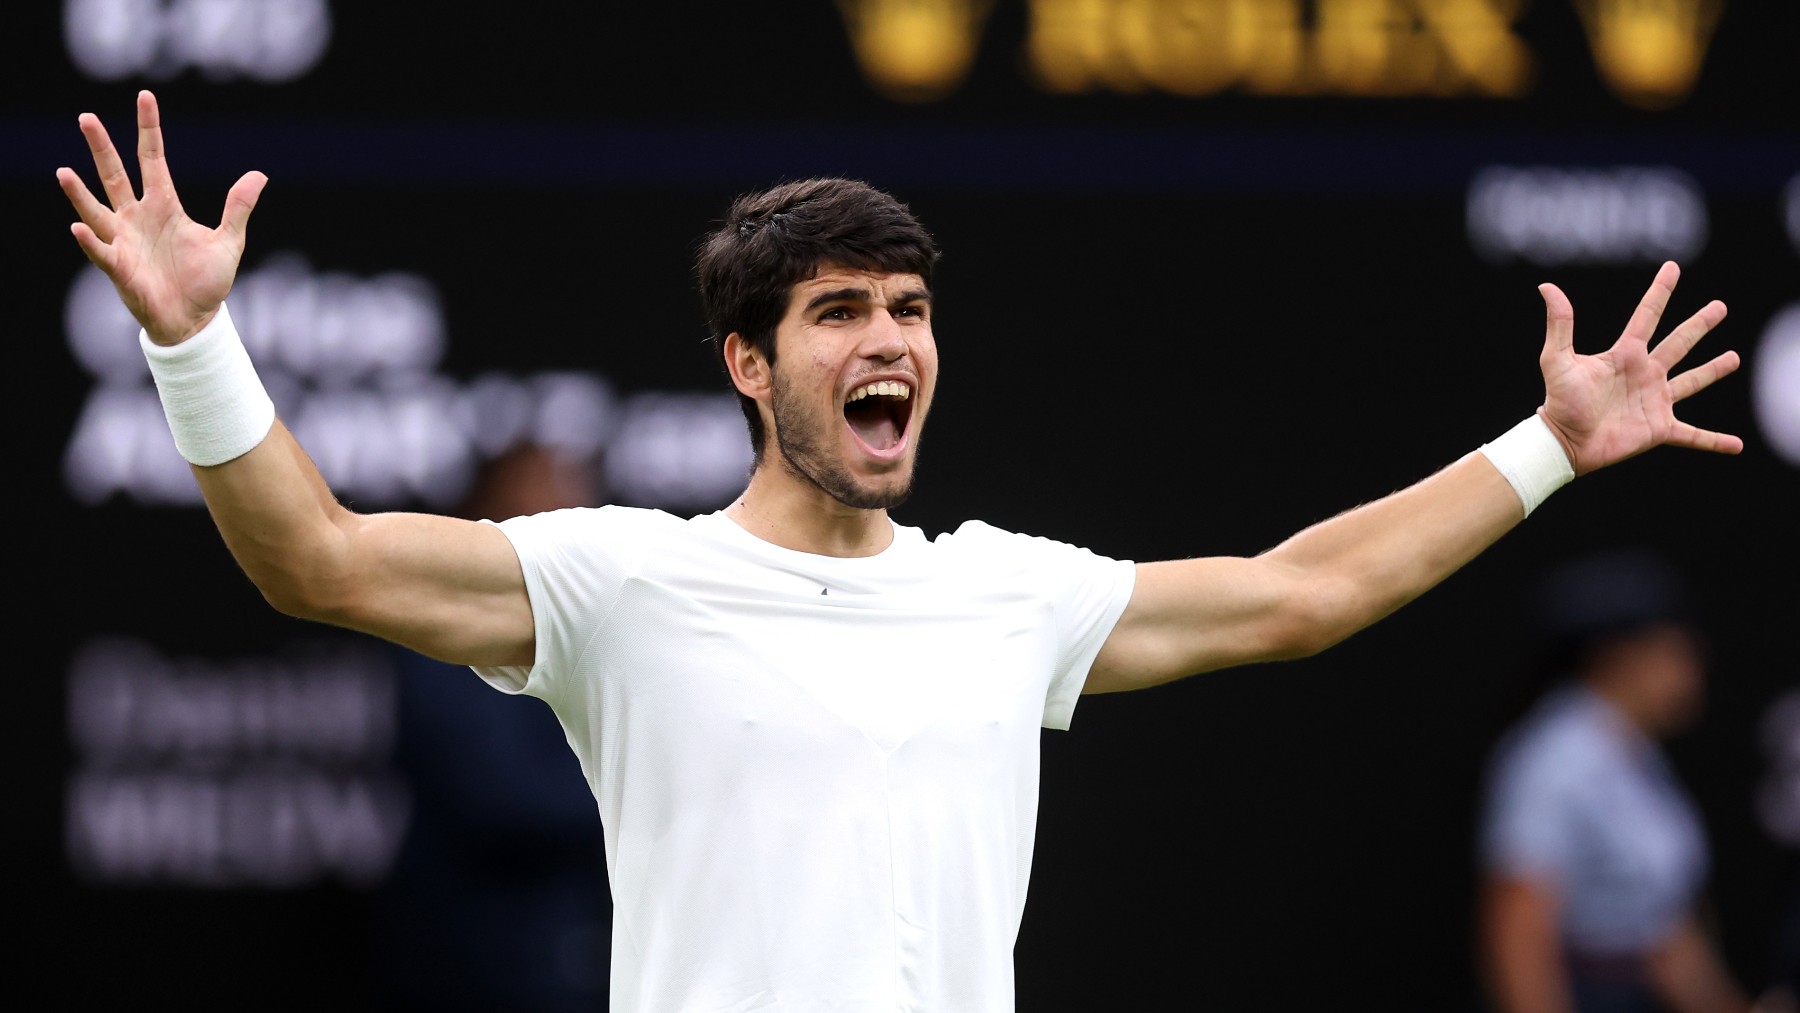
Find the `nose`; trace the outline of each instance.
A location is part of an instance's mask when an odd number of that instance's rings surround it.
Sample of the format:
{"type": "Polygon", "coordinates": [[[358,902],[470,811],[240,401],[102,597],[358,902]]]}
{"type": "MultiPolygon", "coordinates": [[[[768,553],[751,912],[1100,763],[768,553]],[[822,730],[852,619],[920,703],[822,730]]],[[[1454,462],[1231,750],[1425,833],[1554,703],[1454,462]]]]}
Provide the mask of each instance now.
{"type": "Polygon", "coordinates": [[[870,318],[870,324],[865,331],[859,351],[864,357],[885,362],[893,362],[906,355],[908,348],[902,325],[888,310],[877,310],[870,318]]]}

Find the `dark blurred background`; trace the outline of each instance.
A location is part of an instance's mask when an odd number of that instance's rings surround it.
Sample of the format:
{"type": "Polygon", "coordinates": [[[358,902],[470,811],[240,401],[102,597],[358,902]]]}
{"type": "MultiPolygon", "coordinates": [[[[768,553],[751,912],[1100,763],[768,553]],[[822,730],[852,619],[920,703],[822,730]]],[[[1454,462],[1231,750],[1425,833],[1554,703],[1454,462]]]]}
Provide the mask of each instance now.
{"type": "Polygon", "coordinates": [[[329,0],[47,0],[7,14],[0,154],[19,383],[21,541],[18,634],[32,636],[9,717],[19,755],[8,872],[52,927],[23,976],[70,1010],[166,999],[198,1008],[602,1008],[607,910],[598,820],[549,712],[359,638],[277,616],[234,567],[169,442],[127,318],[69,236],[56,166],[93,175],[75,116],[94,111],[129,149],[136,89],[159,94],[171,167],[190,214],[209,224],[244,170],[269,173],[231,305],[281,410],[344,498],[358,508],[468,511],[493,467],[542,450],[551,499],[711,511],[736,494],[749,451],[708,348],[690,278],[693,245],[737,193],[791,177],[854,174],[906,199],[944,246],[937,322],[944,374],[915,497],[896,516],[935,534],[971,516],[1133,559],[1259,552],[1301,527],[1420,478],[1510,427],[1541,399],[1542,280],[1571,295],[1582,352],[1610,345],[1662,259],[1683,265],[1669,323],[1719,297],[1731,315],[1693,359],[1737,348],[1745,369],[1680,407],[1687,421],[1745,437],[1737,459],[1666,449],[1579,481],[1426,598],[1322,656],[1082,702],[1071,733],[1047,733],[1037,860],[1016,958],[1020,1009],[1473,1009],[1474,816],[1487,749],[1518,709],[1530,653],[1531,589],[1545,569],[1587,550],[1649,546],[1686,574],[1710,639],[1707,709],[1669,754],[1702,809],[1715,860],[1708,901],[1723,954],[1748,987],[1772,985],[1800,840],[1795,734],[1777,706],[1795,688],[1800,438],[1800,91],[1793,4],[1739,0],[884,0],[766,4],[349,3],[329,0]]]}

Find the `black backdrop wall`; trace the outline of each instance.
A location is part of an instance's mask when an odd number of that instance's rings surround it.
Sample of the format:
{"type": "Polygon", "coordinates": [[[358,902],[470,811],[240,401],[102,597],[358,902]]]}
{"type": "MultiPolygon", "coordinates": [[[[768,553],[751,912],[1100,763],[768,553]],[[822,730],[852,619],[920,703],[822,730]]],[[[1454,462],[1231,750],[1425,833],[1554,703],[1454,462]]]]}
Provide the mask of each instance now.
{"type": "MultiPolygon", "coordinates": [[[[428,794],[399,751],[402,668],[378,645],[276,616],[234,568],[167,444],[123,320],[72,242],[53,169],[87,166],[75,115],[92,110],[125,140],[138,87],[158,91],[174,176],[194,217],[214,221],[229,182],[253,167],[272,177],[252,224],[238,303],[283,408],[345,496],[365,508],[450,509],[482,460],[533,433],[597,464],[595,496],[691,513],[729,502],[745,453],[689,284],[692,245],[736,193],[786,177],[857,174],[907,199],[947,250],[938,287],[943,389],[906,522],[937,532],[971,516],[1135,559],[1260,551],[1305,525],[1421,477],[1501,432],[1537,404],[1542,280],[1571,294],[1582,351],[1610,343],[1662,258],[1684,264],[1671,320],[1721,297],[1732,313],[1702,353],[1738,348],[1747,368],[1682,408],[1689,421],[1746,437],[1741,458],[1663,450],[1580,481],[1428,597],[1320,657],[1082,702],[1072,732],[1047,734],[1038,851],[1016,962],[1021,1009],[1314,1009],[1358,999],[1405,1010],[1470,1009],[1473,822],[1483,756],[1513,707],[1529,651],[1529,587],[1543,568],[1587,550],[1648,544],[1676,561],[1698,590],[1714,651],[1706,715],[1670,748],[1708,819],[1715,922],[1732,967],[1753,987],[1769,982],[1795,847],[1759,799],[1789,784],[1767,726],[1794,673],[1797,449],[1777,442],[1800,400],[1794,374],[1800,160],[1790,4],[1667,4],[1715,14],[1713,31],[1625,36],[1606,3],[1053,3],[707,5],[481,5],[66,0],[11,22],[0,180],[9,212],[18,407],[20,605],[12,870],[22,896],[50,912],[46,954],[24,968],[72,1009],[154,997],[206,1008],[387,1007],[383,898],[428,794]],[[1676,63],[1692,42],[1697,76],[1608,78],[1609,45],[1676,63]]],[[[532,846],[500,836],[495,851],[530,864],[532,846]]],[[[504,780],[509,753],[472,765],[504,780]]],[[[491,708],[539,707],[488,693],[491,708]]]]}

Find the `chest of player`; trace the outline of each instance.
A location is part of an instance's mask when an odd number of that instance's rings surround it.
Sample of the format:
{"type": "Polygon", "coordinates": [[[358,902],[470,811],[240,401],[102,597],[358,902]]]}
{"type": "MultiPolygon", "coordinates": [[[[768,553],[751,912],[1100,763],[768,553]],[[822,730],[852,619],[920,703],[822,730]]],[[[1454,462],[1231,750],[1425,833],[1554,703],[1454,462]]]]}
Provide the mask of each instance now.
{"type": "Polygon", "coordinates": [[[734,587],[728,580],[705,586],[677,586],[643,578],[628,581],[615,605],[600,664],[614,705],[634,711],[636,722],[679,724],[681,735],[707,734],[728,738],[761,737],[794,744],[853,730],[886,752],[923,735],[975,749],[997,738],[1036,737],[1058,651],[1050,603],[1027,594],[976,601],[943,582],[898,593],[869,594],[802,581],[780,591],[734,587]]]}

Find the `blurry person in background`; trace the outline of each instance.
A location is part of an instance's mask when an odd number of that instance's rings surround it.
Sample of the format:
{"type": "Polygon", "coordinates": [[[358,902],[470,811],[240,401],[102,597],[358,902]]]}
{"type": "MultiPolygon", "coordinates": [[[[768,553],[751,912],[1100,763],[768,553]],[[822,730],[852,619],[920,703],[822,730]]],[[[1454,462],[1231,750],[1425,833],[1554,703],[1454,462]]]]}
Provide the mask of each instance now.
{"type": "Polygon", "coordinates": [[[1569,562],[1545,579],[1537,604],[1548,687],[1531,711],[1502,738],[1491,760],[1481,840],[1480,954],[1490,1005],[1502,1013],[1743,1013],[1753,1007],[1715,950],[1699,912],[1708,871],[1708,843],[1699,813],[1662,754],[1661,742],[1695,722],[1702,705],[1708,653],[1686,589],[1671,565],[1654,552],[1624,551],[1569,562]]]}
{"type": "MultiPolygon", "coordinates": [[[[611,909],[604,863],[603,829],[593,795],[552,709],[533,699],[493,701],[493,692],[479,681],[462,678],[466,669],[393,645],[399,712],[396,763],[408,782],[414,805],[395,866],[377,894],[372,923],[382,1010],[401,1012],[506,1011],[510,1013],[572,1013],[605,1009],[608,983],[606,956],[611,909]]],[[[597,506],[606,498],[591,460],[527,441],[484,463],[456,514],[467,519],[497,521],[559,508],[597,506]]]]}

